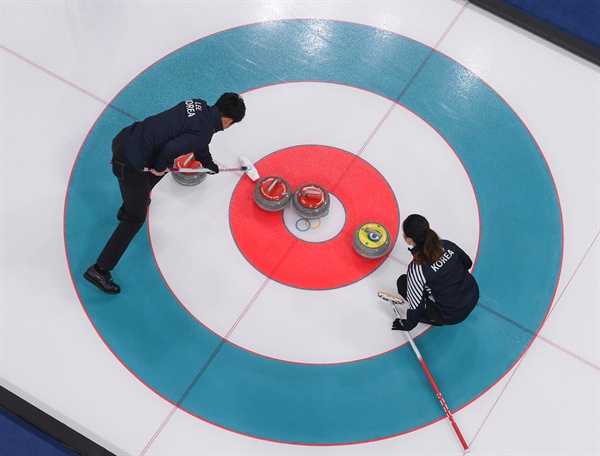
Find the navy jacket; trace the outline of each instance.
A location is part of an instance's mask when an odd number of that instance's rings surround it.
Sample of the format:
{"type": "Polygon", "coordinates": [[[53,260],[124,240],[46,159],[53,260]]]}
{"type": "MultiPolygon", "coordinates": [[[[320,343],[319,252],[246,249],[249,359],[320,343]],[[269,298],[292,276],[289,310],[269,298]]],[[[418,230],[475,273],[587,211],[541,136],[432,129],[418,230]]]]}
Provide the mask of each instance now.
{"type": "Polygon", "coordinates": [[[209,148],[209,144],[214,133],[223,130],[221,115],[216,107],[207,105],[206,101],[199,99],[192,99],[180,103],[170,109],[128,126],[119,133],[128,160],[135,168],[140,170],[144,167],[152,168],[160,172],[173,165],[174,160],[178,157],[193,151],[195,159],[201,162],[203,167],[210,168],[215,167],[209,148]]]}
{"type": "MultiPolygon", "coordinates": [[[[469,271],[473,264],[469,256],[459,247],[451,241],[442,240],[444,253],[438,261],[424,265],[418,265],[414,261],[409,264],[407,275],[407,298],[409,305],[405,326],[406,329],[412,329],[418,322],[423,313],[427,296],[431,296],[442,317],[445,324],[456,324],[464,320],[471,312],[477,304],[479,297],[479,289],[476,281],[469,271]]],[[[414,256],[419,254],[419,250],[415,248],[410,251],[414,256]]]]}

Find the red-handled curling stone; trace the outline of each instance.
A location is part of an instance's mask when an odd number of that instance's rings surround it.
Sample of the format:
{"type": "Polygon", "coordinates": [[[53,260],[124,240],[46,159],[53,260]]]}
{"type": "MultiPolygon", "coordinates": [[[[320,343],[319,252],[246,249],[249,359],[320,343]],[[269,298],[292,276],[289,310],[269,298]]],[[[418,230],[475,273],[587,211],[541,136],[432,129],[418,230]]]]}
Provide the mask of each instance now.
{"type": "MultiPolygon", "coordinates": [[[[201,173],[185,172],[179,173],[174,172],[170,173],[175,181],[182,185],[190,186],[197,185],[204,181],[207,177],[207,173],[201,173]]],[[[175,161],[174,168],[201,168],[202,164],[198,161],[194,160],[193,152],[179,157],[175,161]]]]}
{"type": "Polygon", "coordinates": [[[282,210],[290,203],[292,196],[290,185],[286,180],[278,176],[268,176],[259,180],[255,187],[254,196],[256,202],[262,209],[273,212],[282,210]]]}
{"type": "Polygon", "coordinates": [[[296,212],[302,217],[308,219],[315,219],[328,215],[330,204],[330,198],[329,194],[325,188],[315,183],[307,183],[298,187],[292,198],[292,204],[296,212]]]}

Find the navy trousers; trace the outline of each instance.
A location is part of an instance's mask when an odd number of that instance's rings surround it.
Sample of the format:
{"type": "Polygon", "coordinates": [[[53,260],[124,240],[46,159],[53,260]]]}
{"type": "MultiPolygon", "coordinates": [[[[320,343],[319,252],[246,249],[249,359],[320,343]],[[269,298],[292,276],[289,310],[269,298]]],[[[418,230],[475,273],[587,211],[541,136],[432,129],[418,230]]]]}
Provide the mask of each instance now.
{"type": "Polygon", "coordinates": [[[119,223],[98,258],[96,263],[101,269],[112,270],[117,264],[135,236],[144,224],[147,217],[150,195],[153,188],[164,176],[158,177],[149,172],[143,172],[136,169],[130,164],[126,157],[119,134],[114,139],[112,145],[113,156],[112,163],[112,170],[118,182],[123,202],[117,214],[119,223]]]}

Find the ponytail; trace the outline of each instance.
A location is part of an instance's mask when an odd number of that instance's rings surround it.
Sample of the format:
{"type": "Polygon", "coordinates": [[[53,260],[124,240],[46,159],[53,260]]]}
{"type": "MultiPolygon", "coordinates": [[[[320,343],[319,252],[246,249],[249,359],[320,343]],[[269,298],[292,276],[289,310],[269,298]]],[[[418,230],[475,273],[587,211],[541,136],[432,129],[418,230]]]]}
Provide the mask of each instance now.
{"type": "Polygon", "coordinates": [[[436,261],[440,259],[443,254],[442,242],[436,232],[429,228],[426,231],[423,246],[423,252],[422,256],[424,263],[431,263],[436,261]]]}
{"type": "Polygon", "coordinates": [[[437,233],[430,228],[427,220],[423,216],[416,214],[412,214],[406,218],[403,224],[403,230],[405,235],[413,240],[417,246],[422,250],[419,255],[415,255],[414,262],[417,264],[424,265],[439,260],[443,253],[443,249],[442,242],[437,233]]]}

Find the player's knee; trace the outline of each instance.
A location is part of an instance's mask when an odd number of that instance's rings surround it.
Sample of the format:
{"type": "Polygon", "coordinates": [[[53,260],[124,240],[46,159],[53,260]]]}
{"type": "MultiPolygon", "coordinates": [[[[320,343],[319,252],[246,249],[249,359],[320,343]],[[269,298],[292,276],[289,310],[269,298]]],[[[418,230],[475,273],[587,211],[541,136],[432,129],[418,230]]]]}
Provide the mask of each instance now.
{"type": "Polygon", "coordinates": [[[398,278],[396,283],[397,289],[401,296],[405,297],[407,292],[407,276],[408,275],[404,274],[398,278]]]}
{"type": "Polygon", "coordinates": [[[117,215],[118,220],[124,222],[133,224],[141,226],[145,223],[146,217],[147,212],[139,213],[132,212],[125,209],[121,208],[117,215]]]}

